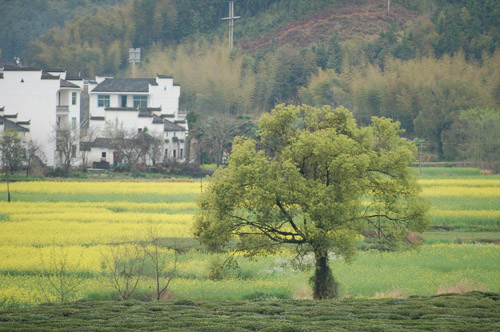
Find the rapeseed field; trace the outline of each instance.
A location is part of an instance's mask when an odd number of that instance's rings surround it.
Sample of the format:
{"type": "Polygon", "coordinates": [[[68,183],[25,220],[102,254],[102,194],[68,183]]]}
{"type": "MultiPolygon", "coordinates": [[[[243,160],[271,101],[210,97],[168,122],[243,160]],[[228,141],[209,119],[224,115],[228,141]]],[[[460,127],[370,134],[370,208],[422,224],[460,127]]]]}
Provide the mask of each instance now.
{"type": "MultiPolygon", "coordinates": [[[[28,306],[60,300],[48,277],[64,262],[65,283],[78,285],[67,295],[66,300],[87,299],[116,299],[116,291],[109,284],[106,256],[112,246],[148,242],[149,230],[154,229],[162,240],[174,244],[184,241],[192,241],[180,254],[163,248],[167,262],[164,270],[173,270],[175,261],[175,274],[169,289],[168,297],[178,299],[240,299],[260,297],[291,298],[309,298],[308,280],[313,270],[297,270],[291,263],[294,253],[285,249],[277,255],[250,260],[240,255],[235,256],[236,265],[226,273],[222,280],[210,280],[209,273],[214,261],[223,261],[228,257],[222,254],[210,254],[193,244],[192,226],[196,207],[195,201],[201,190],[200,182],[93,182],[49,181],[45,182],[16,182],[10,184],[12,202],[6,202],[6,188],[0,188],[0,307],[28,306]]],[[[340,284],[343,297],[375,297],[392,293],[407,295],[434,295],[441,288],[467,282],[485,290],[500,292],[500,281],[496,267],[500,265],[500,248],[493,244],[425,244],[417,250],[386,253],[370,251],[360,253],[351,264],[340,259],[332,260],[332,269],[340,284]]],[[[500,180],[474,179],[438,179],[434,180],[420,180],[423,195],[432,205],[430,216],[435,226],[449,226],[458,230],[500,232],[500,180]]],[[[139,298],[151,298],[153,280],[148,273],[140,280],[137,292],[139,298]]]]}

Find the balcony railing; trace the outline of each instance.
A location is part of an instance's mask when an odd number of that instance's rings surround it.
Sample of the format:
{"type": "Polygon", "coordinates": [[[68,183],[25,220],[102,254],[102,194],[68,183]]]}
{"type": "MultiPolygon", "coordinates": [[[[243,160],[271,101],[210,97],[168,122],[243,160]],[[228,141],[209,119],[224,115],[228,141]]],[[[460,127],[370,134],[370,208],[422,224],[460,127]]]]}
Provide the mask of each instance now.
{"type": "Polygon", "coordinates": [[[69,106],[56,106],[56,114],[60,115],[63,114],[68,114],[69,112],[69,106]]]}

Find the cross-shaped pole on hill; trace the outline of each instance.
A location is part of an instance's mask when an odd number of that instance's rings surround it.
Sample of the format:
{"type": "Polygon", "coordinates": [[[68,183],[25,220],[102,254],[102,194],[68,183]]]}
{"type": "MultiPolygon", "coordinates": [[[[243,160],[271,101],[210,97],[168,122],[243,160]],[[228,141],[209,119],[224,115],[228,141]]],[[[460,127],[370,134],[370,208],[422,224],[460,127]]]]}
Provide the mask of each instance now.
{"type": "Polygon", "coordinates": [[[222,18],[222,20],[229,20],[229,47],[230,51],[232,50],[233,46],[233,34],[234,20],[240,18],[240,16],[234,16],[234,1],[229,1],[229,16],[225,18],[222,18]]]}

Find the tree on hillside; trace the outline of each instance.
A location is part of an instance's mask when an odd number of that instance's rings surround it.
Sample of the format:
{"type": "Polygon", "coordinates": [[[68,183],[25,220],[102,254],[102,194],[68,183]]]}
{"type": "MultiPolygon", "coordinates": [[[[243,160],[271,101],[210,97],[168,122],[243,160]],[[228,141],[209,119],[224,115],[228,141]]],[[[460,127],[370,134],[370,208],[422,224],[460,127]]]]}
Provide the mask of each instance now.
{"type": "Polygon", "coordinates": [[[452,78],[446,78],[444,79],[439,79],[434,82],[434,86],[428,86],[417,92],[420,96],[423,106],[415,121],[416,130],[431,141],[436,144],[436,151],[439,159],[442,160],[445,155],[443,134],[450,129],[460,110],[472,107],[474,106],[474,101],[478,98],[473,89],[465,82],[461,82],[452,78]]]}
{"type": "Polygon", "coordinates": [[[191,129],[191,137],[195,137],[199,146],[199,155],[197,159],[201,162],[201,151],[202,149],[211,155],[211,157],[216,163],[218,167],[223,163],[224,153],[230,149],[233,139],[237,136],[253,136],[255,129],[252,122],[247,117],[218,114],[210,116],[201,116],[192,111],[189,116],[191,129]]]}
{"type": "Polygon", "coordinates": [[[475,108],[461,111],[455,125],[456,131],[460,139],[460,149],[464,157],[469,160],[477,162],[480,168],[491,170],[496,173],[500,172],[500,112],[496,110],[484,108],[475,108]]]}
{"type": "Polygon", "coordinates": [[[289,106],[279,105],[272,112],[261,117],[258,132],[260,140],[241,138],[235,140],[227,168],[217,170],[208,189],[199,200],[200,211],[195,222],[195,236],[211,249],[220,250],[231,240],[238,239],[236,246],[250,254],[268,254],[282,245],[294,245],[300,253],[313,252],[315,259],[315,272],[312,278],[315,299],[331,298],[337,295],[337,285],[328,264],[330,254],[342,256],[347,259],[352,258],[356,251],[357,236],[363,228],[370,227],[377,230],[383,239],[392,243],[405,239],[409,230],[422,231],[428,224],[425,205],[418,197],[419,189],[408,166],[416,150],[413,144],[399,137],[399,124],[384,118],[374,118],[371,126],[360,129],[349,111],[342,107],[334,110],[327,106],[320,109],[308,106],[289,106]]]}

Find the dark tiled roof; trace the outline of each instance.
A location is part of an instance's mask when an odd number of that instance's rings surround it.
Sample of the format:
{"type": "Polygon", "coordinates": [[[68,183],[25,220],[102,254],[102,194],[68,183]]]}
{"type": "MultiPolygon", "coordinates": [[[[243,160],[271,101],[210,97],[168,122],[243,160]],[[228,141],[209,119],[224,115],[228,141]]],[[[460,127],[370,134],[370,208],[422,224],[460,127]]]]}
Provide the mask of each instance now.
{"type": "Polygon", "coordinates": [[[173,86],[179,86],[180,88],[181,84],[179,83],[175,83],[174,81],[173,86]]]}
{"type": "Polygon", "coordinates": [[[169,75],[162,75],[158,74],[157,77],[161,79],[173,79],[173,76],[169,75]]]}
{"type": "Polygon", "coordinates": [[[186,131],[186,129],[171,122],[167,120],[164,120],[164,130],[167,131],[186,131]]]}
{"type": "Polygon", "coordinates": [[[65,72],[65,70],[58,68],[50,68],[48,69],[44,70],[47,72],[65,72]]]}
{"type": "Polygon", "coordinates": [[[41,78],[42,79],[52,79],[54,80],[59,79],[59,76],[55,76],[50,74],[46,72],[43,72],[41,78]]]}
{"type": "Polygon", "coordinates": [[[4,116],[0,116],[0,121],[4,126],[4,130],[11,130],[21,132],[29,132],[29,129],[23,127],[17,123],[10,120],[4,116]]]}
{"type": "Polygon", "coordinates": [[[17,119],[18,113],[14,114],[12,114],[6,115],[8,114],[4,115],[4,118],[15,119],[17,119]]]}
{"type": "Polygon", "coordinates": [[[174,118],[175,116],[175,114],[161,114],[161,117],[164,118],[174,118]]]}
{"type": "Polygon", "coordinates": [[[131,111],[150,112],[155,112],[161,111],[161,107],[155,108],[143,108],[125,107],[107,107],[106,106],[105,111],[131,111]]]}
{"type": "Polygon", "coordinates": [[[90,144],[91,148],[111,148],[112,138],[98,137],[90,144]]]}
{"type": "Polygon", "coordinates": [[[4,67],[4,71],[41,71],[41,69],[32,67],[24,66],[6,65],[4,67]]]}
{"type": "Polygon", "coordinates": [[[92,116],[91,115],[90,120],[95,121],[104,121],[105,119],[105,117],[103,116],[92,116]]]}
{"type": "MultiPolygon", "coordinates": [[[[103,137],[99,137],[95,139],[90,145],[91,148],[100,148],[111,149],[113,148],[112,143],[112,138],[103,137]]],[[[125,139],[125,144],[133,144],[134,140],[132,139],[125,139]]]]}
{"type": "Polygon", "coordinates": [[[66,76],[66,80],[69,81],[83,81],[84,79],[82,77],[70,76],[66,76]]]}
{"type": "Polygon", "coordinates": [[[106,107],[105,110],[106,111],[138,111],[138,109],[133,107],[106,107]]]}
{"type": "Polygon", "coordinates": [[[165,122],[162,120],[162,119],[155,116],[153,119],[153,124],[160,124],[165,122]]]}
{"type": "Polygon", "coordinates": [[[115,78],[111,79],[107,78],[93,89],[92,92],[149,92],[149,85],[157,85],[156,80],[148,78],[131,78],[117,79],[115,78]]]}
{"type": "Polygon", "coordinates": [[[63,88],[79,88],[77,89],[81,88],[77,85],[70,82],[66,80],[62,80],[61,78],[60,83],[60,87],[63,88]]]}
{"type": "Polygon", "coordinates": [[[145,118],[146,117],[152,118],[153,116],[153,114],[152,113],[145,110],[140,110],[138,116],[139,117],[145,118]]]}

